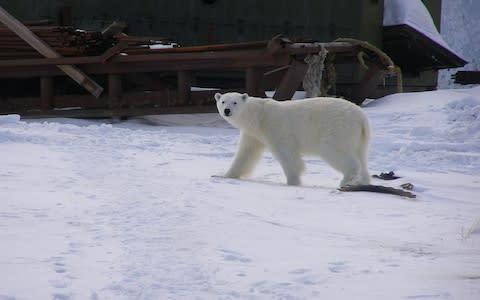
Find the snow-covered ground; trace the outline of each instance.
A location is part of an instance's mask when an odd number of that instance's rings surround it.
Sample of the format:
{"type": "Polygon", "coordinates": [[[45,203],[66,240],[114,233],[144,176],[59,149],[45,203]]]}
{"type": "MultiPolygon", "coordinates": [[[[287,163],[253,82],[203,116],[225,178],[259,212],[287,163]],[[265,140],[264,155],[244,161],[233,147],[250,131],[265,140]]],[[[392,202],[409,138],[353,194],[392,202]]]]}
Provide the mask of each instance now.
{"type": "Polygon", "coordinates": [[[397,186],[407,182],[414,183],[415,200],[385,194],[340,192],[336,190],[341,176],[317,159],[309,158],[303,187],[286,186],[279,166],[267,152],[250,180],[235,180],[212,177],[225,171],[232,160],[238,136],[237,130],[228,127],[215,115],[156,117],[109,124],[103,120],[92,121],[63,119],[41,120],[20,120],[15,116],[0,116],[0,299],[369,299],[480,299],[480,88],[393,95],[370,102],[364,108],[370,119],[373,132],[370,155],[371,173],[394,170],[402,179],[375,183],[397,186]]]}

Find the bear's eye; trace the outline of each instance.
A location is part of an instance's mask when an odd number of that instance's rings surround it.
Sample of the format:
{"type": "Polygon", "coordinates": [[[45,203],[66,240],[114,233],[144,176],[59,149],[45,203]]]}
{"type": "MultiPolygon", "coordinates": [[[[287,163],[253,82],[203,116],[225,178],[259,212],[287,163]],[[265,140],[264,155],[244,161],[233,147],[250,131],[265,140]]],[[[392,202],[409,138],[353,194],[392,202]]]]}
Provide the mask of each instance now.
{"type": "Polygon", "coordinates": [[[223,104],[225,104],[225,101],[220,102],[223,104]]]}
{"type": "Polygon", "coordinates": [[[238,103],[236,102],[232,103],[235,105],[238,103]]]}

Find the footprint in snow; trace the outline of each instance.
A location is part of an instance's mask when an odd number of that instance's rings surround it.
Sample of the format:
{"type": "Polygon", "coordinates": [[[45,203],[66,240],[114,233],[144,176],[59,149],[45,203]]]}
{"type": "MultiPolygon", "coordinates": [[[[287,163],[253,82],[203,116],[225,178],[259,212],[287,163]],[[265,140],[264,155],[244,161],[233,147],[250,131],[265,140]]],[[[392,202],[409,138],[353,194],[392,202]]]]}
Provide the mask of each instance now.
{"type": "Polygon", "coordinates": [[[67,282],[63,280],[50,280],[50,282],[51,286],[55,288],[62,289],[67,288],[69,286],[68,282],[67,282]]]}
{"type": "Polygon", "coordinates": [[[229,261],[235,262],[248,263],[252,261],[252,260],[237,252],[229,250],[223,249],[221,249],[220,252],[222,252],[222,253],[224,260],[229,261]]]}
{"type": "Polygon", "coordinates": [[[310,272],[310,269],[300,268],[301,269],[296,269],[289,272],[289,274],[299,275],[304,274],[310,272]]]}
{"type": "Polygon", "coordinates": [[[54,271],[57,273],[65,273],[66,271],[65,264],[61,262],[58,262],[54,263],[54,271]]]}
{"type": "Polygon", "coordinates": [[[70,296],[65,294],[59,294],[57,293],[53,295],[52,300],[66,300],[70,299],[70,296]]]}
{"type": "Polygon", "coordinates": [[[340,261],[336,262],[333,262],[329,263],[329,267],[328,268],[330,272],[335,273],[339,273],[345,271],[348,267],[346,266],[346,262],[340,261]]]}
{"type": "Polygon", "coordinates": [[[317,275],[313,274],[311,269],[303,268],[298,268],[300,269],[295,269],[289,272],[290,275],[294,275],[296,277],[291,279],[293,280],[291,281],[305,285],[316,285],[320,284],[324,282],[324,280],[321,280],[317,275]]]}

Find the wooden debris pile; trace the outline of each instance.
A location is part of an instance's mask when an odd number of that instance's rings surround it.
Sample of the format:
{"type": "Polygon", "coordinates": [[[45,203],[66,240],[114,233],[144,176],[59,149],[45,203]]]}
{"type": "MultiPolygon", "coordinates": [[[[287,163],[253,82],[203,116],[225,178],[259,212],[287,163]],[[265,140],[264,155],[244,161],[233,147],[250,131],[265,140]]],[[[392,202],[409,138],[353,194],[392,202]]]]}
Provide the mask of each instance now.
{"type": "MultiPolygon", "coordinates": [[[[57,26],[47,25],[43,22],[32,22],[26,26],[36,35],[58,53],[62,56],[68,57],[77,56],[87,56],[100,55],[117,44],[123,43],[122,52],[129,54],[143,53],[150,48],[162,47],[162,45],[168,45],[169,41],[163,38],[147,37],[139,37],[129,36],[123,33],[113,35],[106,32],[83,30],[67,26],[57,26]]],[[[42,56],[17,35],[4,26],[0,25],[0,60],[11,59],[38,58],[42,56]]]]}
{"type": "MultiPolygon", "coordinates": [[[[72,27],[56,26],[27,26],[31,31],[62,56],[68,56],[97,55],[103,52],[112,46],[113,40],[104,38],[101,32],[80,30],[72,27]]],[[[42,56],[14,33],[4,26],[0,26],[0,59],[31,58],[37,58],[42,56]]]]}

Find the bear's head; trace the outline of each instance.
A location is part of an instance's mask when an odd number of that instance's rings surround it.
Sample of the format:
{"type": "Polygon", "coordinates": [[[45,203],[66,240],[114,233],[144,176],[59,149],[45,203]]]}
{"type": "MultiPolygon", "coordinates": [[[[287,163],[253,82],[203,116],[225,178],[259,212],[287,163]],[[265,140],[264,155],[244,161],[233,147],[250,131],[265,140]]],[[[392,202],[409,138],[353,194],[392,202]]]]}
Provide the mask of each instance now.
{"type": "Polygon", "coordinates": [[[216,92],[215,98],[218,111],[221,116],[230,123],[234,122],[234,121],[240,114],[245,106],[248,99],[248,94],[242,94],[233,92],[222,94],[216,92]]]}

